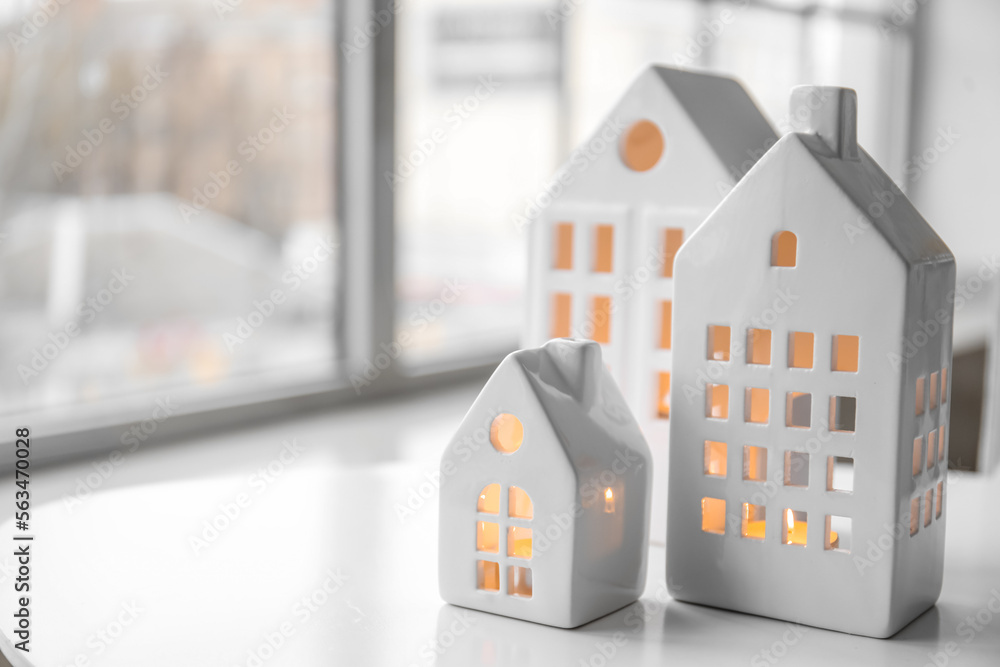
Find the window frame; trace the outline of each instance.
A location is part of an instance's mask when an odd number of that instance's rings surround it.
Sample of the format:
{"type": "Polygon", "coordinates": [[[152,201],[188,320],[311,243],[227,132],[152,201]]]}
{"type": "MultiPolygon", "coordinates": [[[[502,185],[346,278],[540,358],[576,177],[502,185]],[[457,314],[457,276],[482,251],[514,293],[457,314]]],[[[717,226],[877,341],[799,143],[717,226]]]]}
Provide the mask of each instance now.
{"type": "MultiPolygon", "coordinates": [[[[357,392],[350,382],[351,375],[363,372],[369,359],[395,340],[394,197],[380,174],[392,169],[395,151],[395,19],[384,26],[367,47],[345,58],[339,45],[350,43],[354,26],[366,24],[373,12],[391,8],[395,0],[333,0],[335,72],[335,220],[340,232],[342,258],[339,265],[334,318],[335,373],[322,381],[284,382],[264,377],[234,382],[235,389],[194,396],[190,403],[182,400],[189,388],[162,388],[152,392],[108,399],[97,405],[73,405],[53,419],[46,408],[0,417],[0,443],[12,445],[15,428],[26,426],[31,429],[35,464],[42,465],[120,448],[122,435],[135,423],[148,419],[157,397],[177,397],[177,413],[159,424],[154,436],[143,444],[164,444],[213,430],[235,428],[406,391],[486,377],[510,350],[495,350],[473,357],[414,368],[393,357],[374,382],[357,392]]],[[[4,446],[0,452],[0,474],[8,474],[14,468],[14,448],[4,446]]]]}

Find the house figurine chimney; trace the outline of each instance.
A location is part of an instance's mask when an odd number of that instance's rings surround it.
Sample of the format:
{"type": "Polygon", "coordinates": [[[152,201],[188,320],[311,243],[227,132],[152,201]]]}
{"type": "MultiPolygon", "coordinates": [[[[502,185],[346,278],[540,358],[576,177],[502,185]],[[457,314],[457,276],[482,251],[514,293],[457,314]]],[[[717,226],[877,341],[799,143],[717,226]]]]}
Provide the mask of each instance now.
{"type": "Polygon", "coordinates": [[[829,149],[835,157],[846,160],[859,160],[859,152],[857,137],[857,95],[853,89],[829,86],[796,86],[792,91],[790,105],[790,122],[793,131],[816,135],[829,149]]]}

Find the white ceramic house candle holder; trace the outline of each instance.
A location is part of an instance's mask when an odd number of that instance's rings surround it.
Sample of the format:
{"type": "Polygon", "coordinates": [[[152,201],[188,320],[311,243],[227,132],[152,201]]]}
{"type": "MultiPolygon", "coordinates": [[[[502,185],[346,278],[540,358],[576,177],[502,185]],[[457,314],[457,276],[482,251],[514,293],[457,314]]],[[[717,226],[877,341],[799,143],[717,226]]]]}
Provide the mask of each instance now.
{"type": "MultiPolygon", "coordinates": [[[[640,74],[590,137],[569,158],[552,181],[560,183],[560,193],[531,225],[526,346],[536,346],[552,338],[573,336],[600,342],[604,358],[652,447],[654,460],[666,462],[672,351],[671,321],[674,253],[741,177],[779,139],[741,84],[729,78],[652,65],[640,74]]],[[[666,485],[660,483],[654,492],[653,536],[664,539],[666,485]]]]}
{"type": "Polygon", "coordinates": [[[590,341],[554,340],[539,348],[512,353],[501,363],[469,411],[443,457],[441,471],[439,583],[442,596],[448,603],[560,627],[576,627],[635,601],[644,589],[647,561],[651,471],[649,450],[636,422],[602,361],[600,346],[590,341]]]}
{"type": "Polygon", "coordinates": [[[951,252],[886,174],[856,143],[856,94],[849,89],[801,87],[793,91],[791,113],[797,131],[785,136],[757,163],[683,247],[677,256],[674,315],[675,353],[669,491],[667,572],[673,596],[679,599],[874,637],[889,637],[935,603],[942,583],[952,324],[955,263],[951,252]]]}

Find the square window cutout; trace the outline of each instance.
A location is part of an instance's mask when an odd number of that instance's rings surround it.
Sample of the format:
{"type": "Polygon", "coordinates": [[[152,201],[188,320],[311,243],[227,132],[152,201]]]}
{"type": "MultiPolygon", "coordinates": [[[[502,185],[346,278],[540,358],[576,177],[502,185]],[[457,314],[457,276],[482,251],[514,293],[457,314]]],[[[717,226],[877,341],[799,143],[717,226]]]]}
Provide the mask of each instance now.
{"type": "Polygon", "coordinates": [[[729,389],[728,385],[722,385],[706,384],[706,417],[711,418],[724,420],[728,419],[729,396],[729,389]]]}
{"type": "Polygon", "coordinates": [[[844,335],[835,335],[833,337],[831,370],[839,372],[857,372],[859,361],[859,344],[860,340],[858,336],[844,335]]]}
{"type": "Polygon", "coordinates": [[[766,365],[771,365],[771,331],[764,329],[757,329],[749,328],[747,334],[747,364],[766,365]]]}
{"type": "Polygon", "coordinates": [[[704,474],[710,476],[726,478],[727,468],[727,444],[723,442],[719,442],[706,440],[704,443],[704,474]]]}
{"type": "Polygon", "coordinates": [[[742,508],[742,517],[741,536],[746,538],[764,541],[766,524],[765,517],[765,506],[748,503],[743,503],[742,508]]]}
{"type": "Polygon", "coordinates": [[[718,325],[710,325],[708,328],[708,349],[707,360],[730,361],[730,327],[718,325]]]}
{"type": "Polygon", "coordinates": [[[748,387],[745,391],[745,422],[759,424],[767,424],[769,419],[769,390],[765,388],[756,388],[748,387]]]}
{"type": "Polygon", "coordinates": [[[942,513],[943,499],[943,481],[937,484],[936,504],[935,509],[935,518],[940,518],[942,513]]]}
{"type": "Polygon", "coordinates": [[[532,555],[532,529],[528,528],[513,526],[509,526],[507,530],[507,555],[511,557],[525,559],[531,559],[532,555]]]}
{"type": "Polygon", "coordinates": [[[930,489],[925,493],[924,508],[925,506],[924,521],[924,526],[926,527],[930,525],[932,520],[932,514],[931,509],[934,505],[934,490],[930,489]]]}
{"type": "Polygon", "coordinates": [[[743,480],[761,482],[766,481],[767,461],[767,448],[747,445],[743,447],[743,480]]]}
{"type": "Polygon", "coordinates": [[[784,486],[808,487],[809,469],[809,454],[802,452],[786,451],[784,459],[784,486]]]}
{"type": "Polygon", "coordinates": [[[571,270],[573,267],[573,223],[562,222],[555,225],[554,255],[553,268],[557,270],[571,270]]]}
{"type": "Polygon", "coordinates": [[[826,515],[824,549],[831,550],[847,553],[851,552],[852,522],[851,518],[833,515],[826,515]]]}
{"type": "Polygon", "coordinates": [[[945,366],[941,371],[940,403],[943,404],[947,402],[948,369],[945,366]]]}
{"type": "Polygon", "coordinates": [[[498,553],[499,549],[499,524],[491,522],[485,522],[477,521],[476,537],[477,551],[492,553],[498,553]]]}
{"type": "Polygon", "coordinates": [[[787,508],[783,512],[781,540],[783,544],[787,544],[806,547],[808,530],[807,512],[803,511],[797,511],[787,508]]]}
{"type": "Polygon", "coordinates": [[[938,461],[940,462],[944,460],[945,456],[945,427],[943,424],[938,430],[938,461]]]}
{"type": "Polygon", "coordinates": [[[852,493],[853,489],[854,463],[853,458],[846,457],[828,456],[827,475],[827,491],[834,491],[852,493]]]}
{"type": "Polygon", "coordinates": [[[918,533],[920,521],[920,504],[921,498],[918,496],[911,500],[910,507],[910,535],[912,536],[918,533]]]}
{"type": "Polygon", "coordinates": [[[478,560],[477,563],[477,589],[486,591],[499,592],[499,564],[495,562],[478,560]]]}
{"type": "Polygon", "coordinates": [[[707,497],[701,499],[702,521],[702,531],[722,535],[725,533],[725,512],[726,504],[725,500],[707,497]]]}
{"type": "Polygon", "coordinates": [[[924,413],[924,408],[925,382],[925,378],[922,376],[916,380],[915,391],[915,415],[918,416],[924,413]]]}
{"type": "Polygon", "coordinates": [[[915,476],[919,475],[922,469],[922,460],[923,436],[919,436],[913,440],[912,457],[912,475],[915,476]]]}
{"type": "Polygon", "coordinates": [[[525,598],[531,598],[533,590],[532,579],[532,572],[530,568],[515,566],[508,566],[507,571],[507,591],[508,595],[525,598]]]}
{"type": "Polygon", "coordinates": [[[790,332],[788,340],[788,368],[809,369],[813,368],[813,356],[814,334],[807,332],[790,332]]]}
{"type": "Polygon", "coordinates": [[[657,374],[658,380],[658,398],[656,408],[657,417],[663,419],[669,419],[670,413],[670,390],[671,376],[670,372],[662,371],[657,374]]]}
{"type": "Polygon", "coordinates": [[[811,425],[811,394],[800,392],[788,392],[786,395],[786,426],[791,427],[808,429],[811,425]]]}
{"type": "Polygon", "coordinates": [[[830,427],[832,431],[841,432],[854,432],[856,425],[856,397],[831,396],[830,401],[830,427]]]}

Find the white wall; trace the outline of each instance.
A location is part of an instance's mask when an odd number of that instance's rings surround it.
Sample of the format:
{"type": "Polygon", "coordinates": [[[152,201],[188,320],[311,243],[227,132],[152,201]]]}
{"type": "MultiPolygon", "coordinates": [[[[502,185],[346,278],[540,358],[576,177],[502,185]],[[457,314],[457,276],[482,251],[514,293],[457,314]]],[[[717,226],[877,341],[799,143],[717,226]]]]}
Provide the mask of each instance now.
{"type": "Polygon", "coordinates": [[[911,199],[949,245],[958,259],[959,282],[977,270],[984,254],[1000,252],[1000,205],[997,198],[998,157],[1000,150],[1000,42],[997,33],[1000,22],[1000,3],[995,0],[923,0],[917,17],[915,55],[913,123],[910,157],[926,152],[937,160],[921,171],[911,170],[907,182],[911,199]],[[938,138],[950,129],[958,136],[949,147],[938,138]]]}

